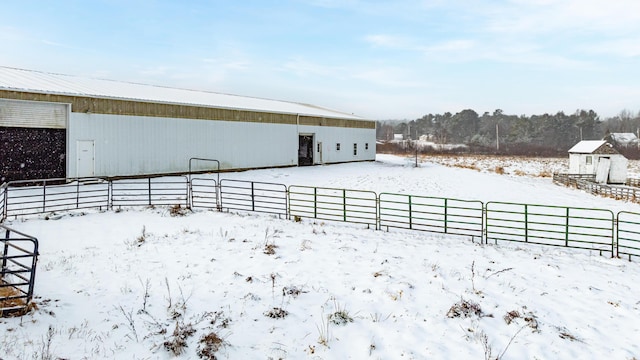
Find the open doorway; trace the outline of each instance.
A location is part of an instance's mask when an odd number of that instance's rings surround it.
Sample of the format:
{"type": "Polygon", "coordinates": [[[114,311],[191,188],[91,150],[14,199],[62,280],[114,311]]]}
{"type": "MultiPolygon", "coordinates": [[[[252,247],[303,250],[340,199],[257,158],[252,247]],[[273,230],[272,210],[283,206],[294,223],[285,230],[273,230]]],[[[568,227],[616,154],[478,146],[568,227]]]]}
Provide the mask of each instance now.
{"type": "Polygon", "coordinates": [[[298,166],[306,166],[313,165],[313,135],[299,135],[298,166]]]}

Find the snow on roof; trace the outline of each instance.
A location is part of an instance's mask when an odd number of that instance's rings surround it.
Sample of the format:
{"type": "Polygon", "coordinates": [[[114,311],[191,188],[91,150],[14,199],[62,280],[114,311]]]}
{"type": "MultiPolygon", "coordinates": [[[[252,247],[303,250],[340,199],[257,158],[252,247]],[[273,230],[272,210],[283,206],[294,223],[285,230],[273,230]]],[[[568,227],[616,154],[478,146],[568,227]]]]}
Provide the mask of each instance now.
{"type": "Polygon", "coordinates": [[[198,106],[294,114],[347,119],[366,120],[351,114],[307,104],[210,92],[141,84],[134,83],[50,73],[21,69],[0,66],[0,89],[89,97],[111,98],[166,103],[193,105],[198,106]]]}
{"type": "Polygon", "coordinates": [[[629,144],[638,140],[636,134],[632,133],[610,133],[610,137],[615,141],[620,144],[629,144]]]}
{"type": "Polygon", "coordinates": [[[607,142],[603,140],[583,140],[578,143],[571,148],[568,152],[571,153],[592,153],[598,149],[601,146],[607,142]]]}

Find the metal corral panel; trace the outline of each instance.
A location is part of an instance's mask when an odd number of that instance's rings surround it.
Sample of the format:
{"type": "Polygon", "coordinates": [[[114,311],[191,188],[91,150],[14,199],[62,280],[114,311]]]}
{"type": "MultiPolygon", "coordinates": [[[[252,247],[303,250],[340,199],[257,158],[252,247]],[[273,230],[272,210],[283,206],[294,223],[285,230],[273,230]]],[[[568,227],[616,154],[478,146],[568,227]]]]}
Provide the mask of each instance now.
{"type": "Polygon", "coordinates": [[[376,149],[375,146],[375,137],[376,133],[375,128],[371,129],[361,128],[349,128],[318,126],[299,126],[299,134],[314,134],[314,164],[327,163],[332,163],[358,161],[371,161],[375,160],[376,149]],[[354,155],[354,143],[356,147],[354,155]],[[318,144],[322,147],[319,149],[318,144]]]}
{"type": "Polygon", "coordinates": [[[38,128],[63,129],[66,127],[68,108],[67,104],[44,102],[0,99],[0,127],[38,128]]]}
{"type": "MultiPolygon", "coordinates": [[[[221,162],[221,169],[235,169],[297,165],[298,134],[296,125],[180,119],[170,118],[71,113],[69,121],[68,140],[68,176],[73,177],[78,175],[78,161],[77,142],[93,140],[95,145],[94,167],[96,176],[120,176],[162,173],[187,172],[190,158],[195,157],[216,159],[221,162]]],[[[213,164],[205,162],[196,162],[194,170],[205,170],[216,169],[213,164]]]]}

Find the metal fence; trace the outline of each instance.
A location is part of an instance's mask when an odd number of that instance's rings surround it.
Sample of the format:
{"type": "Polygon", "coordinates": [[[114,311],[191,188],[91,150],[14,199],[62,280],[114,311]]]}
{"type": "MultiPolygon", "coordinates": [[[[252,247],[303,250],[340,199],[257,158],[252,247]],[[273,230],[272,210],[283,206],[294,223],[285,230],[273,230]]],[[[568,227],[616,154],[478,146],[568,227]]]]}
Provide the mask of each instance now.
{"type": "Polygon", "coordinates": [[[288,190],[289,198],[289,216],[355,223],[366,224],[377,228],[377,197],[376,192],[357,190],[312,187],[291,185],[288,190]]]}
{"type": "Polygon", "coordinates": [[[36,268],[38,252],[38,242],[36,238],[22,233],[0,224],[0,243],[2,247],[2,253],[0,273],[0,316],[20,315],[27,312],[33,295],[36,268]]]}
{"type": "Polygon", "coordinates": [[[419,196],[402,194],[380,193],[379,198],[379,227],[387,229],[391,227],[470,236],[474,238],[482,239],[483,233],[483,203],[479,201],[471,201],[443,198],[419,196]]]}
{"type": "Polygon", "coordinates": [[[556,173],[552,175],[554,182],[584,190],[592,194],[623,200],[638,202],[640,199],[640,189],[638,189],[638,184],[640,184],[640,180],[636,179],[627,179],[625,186],[620,186],[595,183],[595,175],[585,174],[576,174],[556,173]]]}
{"type": "Polygon", "coordinates": [[[221,210],[220,201],[219,203],[218,186],[216,180],[205,178],[192,178],[190,182],[190,187],[191,191],[190,194],[191,206],[195,208],[197,207],[201,208],[216,209],[221,210]]]}
{"type": "Polygon", "coordinates": [[[288,213],[287,206],[287,187],[282,184],[224,179],[220,181],[220,198],[225,200],[221,204],[221,208],[225,209],[247,211],[268,213],[281,215],[286,217],[288,213]]]}
{"type": "Polygon", "coordinates": [[[640,256],[640,214],[636,213],[622,211],[617,214],[617,256],[628,256],[629,260],[631,260],[632,256],[640,256]]]}
{"type": "Polygon", "coordinates": [[[610,210],[574,208],[554,206],[523,204],[499,202],[487,202],[486,207],[486,240],[523,242],[542,245],[559,246],[599,251],[614,254],[614,215],[610,210]]]}
{"type": "Polygon", "coordinates": [[[6,201],[6,191],[7,185],[7,183],[0,184],[0,222],[7,217],[6,213],[6,209],[5,205],[6,201]]]}
{"type": "Polygon", "coordinates": [[[141,179],[131,179],[115,180],[111,181],[111,206],[139,206],[172,205],[180,205],[189,206],[188,179],[186,176],[176,176],[174,177],[152,177],[141,179]]]}
{"type": "Polygon", "coordinates": [[[640,255],[640,213],[618,212],[617,217],[609,210],[498,202],[484,202],[404,194],[382,193],[360,190],[315,187],[225,179],[217,181],[209,177],[174,176],[136,179],[62,179],[10,182],[0,187],[0,221],[7,217],[88,208],[109,208],[124,206],[182,205],[186,207],[271,213],[287,217],[306,218],[362,224],[388,230],[393,228],[425,231],[474,237],[486,241],[505,241],[583,249],[632,258],[640,255]]]}
{"type": "Polygon", "coordinates": [[[16,181],[5,184],[3,200],[4,217],[35,214],[59,211],[66,211],[75,209],[96,208],[107,208],[109,203],[109,182],[98,178],[83,178],[81,179],[70,179],[69,183],[66,179],[57,179],[35,180],[16,181]]]}

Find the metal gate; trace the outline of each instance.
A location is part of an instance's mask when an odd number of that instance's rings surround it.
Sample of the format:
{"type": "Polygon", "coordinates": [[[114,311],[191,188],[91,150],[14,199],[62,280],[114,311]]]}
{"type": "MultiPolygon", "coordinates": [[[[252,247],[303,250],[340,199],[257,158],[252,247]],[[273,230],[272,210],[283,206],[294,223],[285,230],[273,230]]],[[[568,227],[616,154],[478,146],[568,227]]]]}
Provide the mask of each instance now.
{"type": "Polygon", "coordinates": [[[0,316],[22,315],[28,311],[33,294],[36,267],[38,252],[38,242],[36,238],[16,231],[3,225],[0,225],[0,230],[3,234],[0,238],[0,243],[2,247],[2,253],[0,275],[0,316]]]}

